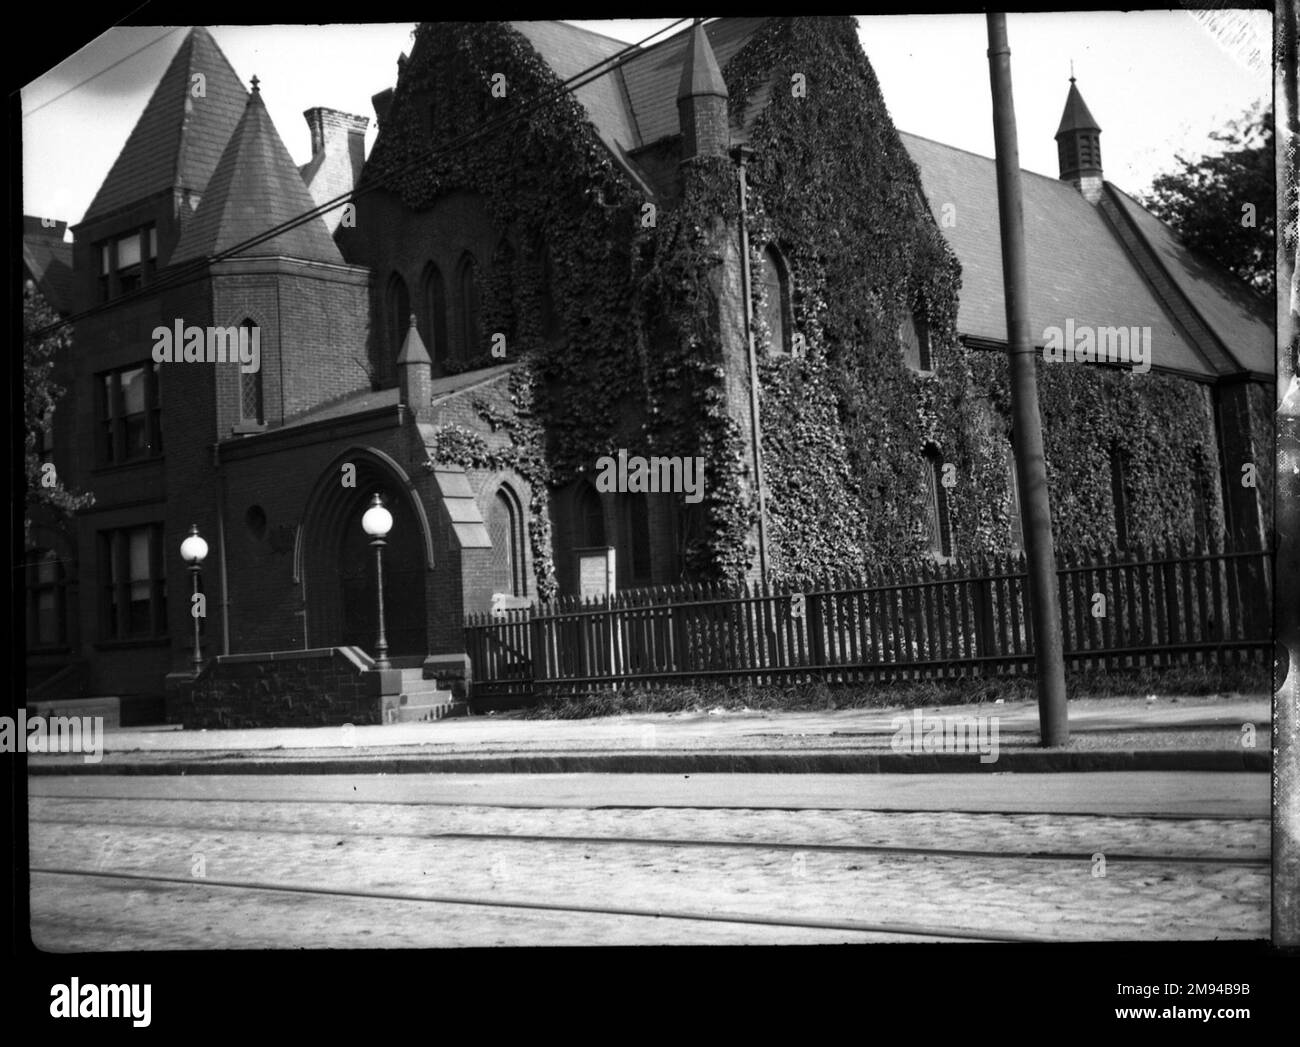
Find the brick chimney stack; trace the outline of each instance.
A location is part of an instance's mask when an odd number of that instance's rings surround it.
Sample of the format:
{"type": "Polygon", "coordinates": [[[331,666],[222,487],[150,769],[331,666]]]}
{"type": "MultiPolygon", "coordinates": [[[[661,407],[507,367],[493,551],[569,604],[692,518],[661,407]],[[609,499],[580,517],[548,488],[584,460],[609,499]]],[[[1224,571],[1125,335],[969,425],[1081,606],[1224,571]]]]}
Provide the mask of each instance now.
{"type": "MultiPolygon", "coordinates": [[[[312,160],[302,169],[303,177],[314,200],[319,204],[350,191],[358,183],[365,160],[365,132],[370,119],[322,107],[316,107],[303,112],[311,134],[312,160]]],[[[332,234],[337,229],[343,217],[341,206],[322,216],[332,234]]]]}

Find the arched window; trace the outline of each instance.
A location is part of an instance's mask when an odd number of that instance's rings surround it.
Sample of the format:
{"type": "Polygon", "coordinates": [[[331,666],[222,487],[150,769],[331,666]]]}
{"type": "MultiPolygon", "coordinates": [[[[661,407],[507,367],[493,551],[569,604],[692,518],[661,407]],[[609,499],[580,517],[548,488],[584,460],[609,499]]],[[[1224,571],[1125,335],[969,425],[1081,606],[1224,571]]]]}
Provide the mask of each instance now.
{"type": "Polygon", "coordinates": [[[578,548],[607,546],[605,531],[603,508],[599,495],[590,484],[585,482],[580,484],[573,497],[573,524],[574,546],[578,548]]]}
{"type": "Polygon", "coordinates": [[[1013,553],[1020,554],[1025,550],[1022,511],[1014,451],[1013,438],[1008,438],[1004,445],[1005,467],[1010,499],[1010,548],[1013,553]]]}
{"type": "Polygon", "coordinates": [[[769,351],[787,354],[790,350],[790,308],[788,272],[781,256],[774,246],[769,244],[764,250],[760,258],[758,282],[762,290],[760,314],[769,336],[769,351]]]}
{"type": "Polygon", "coordinates": [[[924,454],[924,466],[926,489],[926,527],[930,553],[945,560],[952,558],[952,551],[947,491],[942,482],[944,465],[940,451],[935,445],[931,444],[926,447],[924,454]]]}
{"type": "Polygon", "coordinates": [[[1194,473],[1192,498],[1193,527],[1195,539],[1205,545],[1212,537],[1216,537],[1211,508],[1211,473],[1204,458],[1198,458],[1194,465],[1194,473]]]}
{"type": "Polygon", "coordinates": [[[437,265],[431,262],[425,268],[422,281],[423,305],[419,329],[431,359],[436,364],[445,362],[448,350],[447,339],[446,298],[444,280],[437,265]]]}
{"type": "Polygon", "coordinates": [[[383,378],[388,380],[395,371],[395,362],[400,352],[409,325],[410,311],[410,298],[406,283],[400,275],[395,273],[390,277],[386,298],[386,319],[388,330],[388,340],[390,352],[386,361],[383,378]]]}
{"type": "Polygon", "coordinates": [[[930,331],[923,307],[904,319],[900,327],[900,339],[903,345],[905,363],[912,371],[922,374],[932,374],[934,369],[932,361],[930,331]]]}
{"type": "Polygon", "coordinates": [[[458,283],[461,314],[461,342],[458,355],[461,361],[467,361],[478,355],[482,351],[481,336],[481,311],[478,266],[472,255],[466,252],[461,259],[458,275],[458,283]]]}
{"type": "Polygon", "coordinates": [[[493,591],[518,596],[525,596],[522,514],[517,500],[509,489],[503,486],[499,489],[494,497],[488,513],[487,525],[493,548],[493,591]]]}
{"type": "Polygon", "coordinates": [[[619,563],[618,568],[625,585],[631,587],[649,585],[652,577],[651,550],[649,527],[649,504],[646,494],[625,494],[620,496],[620,540],[618,557],[619,563]]]}
{"type": "Polygon", "coordinates": [[[1129,539],[1129,509],[1127,496],[1129,465],[1126,455],[1116,443],[1110,446],[1109,461],[1112,498],[1117,549],[1126,549],[1129,539]]]}
{"type": "MultiPolygon", "coordinates": [[[[506,336],[506,350],[509,354],[516,333],[515,310],[513,297],[515,286],[515,251],[508,238],[502,237],[493,255],[491,275],[500,300],[494,303],[497,320],[500,325],[500,332],[506,336]]],[[[496,334],[496,329],[489,334],[496,334]]]]}
{"type": "MultiPolygon", "coordinates": [[[[258,370],[246,373],[240,368],[241,392],[241,419],[244,423],[261,425],[265,422],[264,407],[263,370],[259,365],[258,370]]],[[[245,318],[240,325],[240,334],[241,346],[251,344],[257,326],[251,318],[245,318]]],[[[259,363],[260,361],[260,332],[258,332],[259,348],[259,363]]]]}
{"type": "Polygon", "coordinates": [[[555,308],[553,288],[554,275],[550,250],[540,235],[534,239],[532,248],[539,274],[539,305],[543,338],[554,338],[559,332],[560,327],[558,314],[555,308]]]}

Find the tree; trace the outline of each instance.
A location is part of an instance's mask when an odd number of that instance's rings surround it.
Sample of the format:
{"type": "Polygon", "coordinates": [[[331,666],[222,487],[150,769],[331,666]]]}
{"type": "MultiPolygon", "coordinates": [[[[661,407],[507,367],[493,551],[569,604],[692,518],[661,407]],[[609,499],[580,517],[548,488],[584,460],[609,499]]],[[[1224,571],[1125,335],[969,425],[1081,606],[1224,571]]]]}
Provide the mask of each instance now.
{"type": "Polygon", "coordinates": [[[59,319],[31,279],[24,284],[23,306],[24,310],[23,375],[25,435],[24,448],[26,493],[25,500],[24,534],[29,537],[33,514],[50,514],[59,519],[94,503],[93,494],[69,492],[58,477],[53,465],[41,459],[42,437],[52,423],[52,411],[65,390],[54,381],[55,357],[71,348],[71,330],[65,326],[41,334],[59,319]]]}
{"type": "Polygon", "coordinates": [[[1262,295],[1272,295],[1274,286],[1275,238],[1274,152],[1273,113],[1271,105],[1258,103],[1225,130],[1211,133],[1210,138],[1221,145],[1221,150],[1194,161],[1177,155],[1178,171],[1157,176],[1141,203],[1174,228],[1185,244],[1214,259],[1262,295]]]}

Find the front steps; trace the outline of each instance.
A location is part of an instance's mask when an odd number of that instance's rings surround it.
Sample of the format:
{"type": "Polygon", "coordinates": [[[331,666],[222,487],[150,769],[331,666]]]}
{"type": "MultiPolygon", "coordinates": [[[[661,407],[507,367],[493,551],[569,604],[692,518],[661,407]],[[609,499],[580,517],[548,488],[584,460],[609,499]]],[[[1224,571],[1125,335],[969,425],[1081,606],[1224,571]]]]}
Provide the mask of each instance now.
{"type": "Polygon", "coordinates": [[[468,715],[467,703],[455,700],[451,691],[438,689],[436,680],[425,680],[422,667],[405,667],[398,670],[401,674],[401,690],[399,695],[391,696],[397,700],[390,704],[389,697],[385,695],[384,723],[407,723],[434,722],[444,718],[468,715]]]}

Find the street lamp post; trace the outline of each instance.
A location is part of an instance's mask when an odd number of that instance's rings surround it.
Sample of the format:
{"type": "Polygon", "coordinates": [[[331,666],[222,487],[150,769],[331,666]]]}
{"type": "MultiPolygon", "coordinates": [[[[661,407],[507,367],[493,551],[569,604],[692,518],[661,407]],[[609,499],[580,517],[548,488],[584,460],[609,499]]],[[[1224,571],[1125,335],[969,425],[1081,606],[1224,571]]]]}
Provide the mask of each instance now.
{"type": "MultiPolygon", "coordinates": [[[[208,543],[199,535],[197,525],[192,524],[188,534],[181,544],[181,556],[189,566],[193,579],[193,594],[199,594],[201,566],[209,551],[208,543]]],[[[198,675],[202,668],[202,661],[200,639],[200,616],[194,614],[194,649],[193,660],[194,676],[198,675]]]]}
{"type": "Polygon", "coordinates": [[[388,648],[385,632],[385,621],[383,593],[382,550],[385,543],[385,538],[392,528],[393,520],[391,513],[385,508],[379,493],[375,493],[372,501],[362,518],[362,528],[372,539],[371,543],[376,549],[377,594],[378,604],[378,632],[375,663],[377,669],[390,669],[391,664],[388,658],[388,648]]]}

